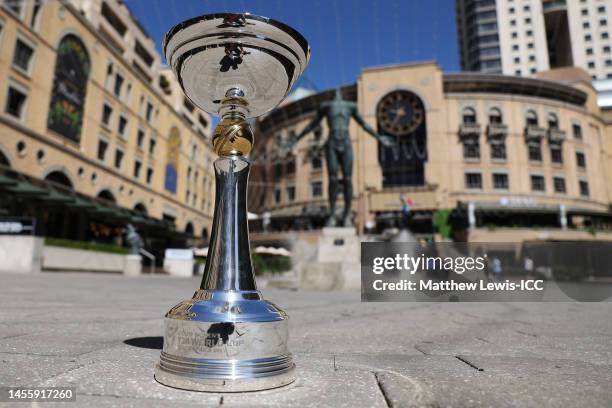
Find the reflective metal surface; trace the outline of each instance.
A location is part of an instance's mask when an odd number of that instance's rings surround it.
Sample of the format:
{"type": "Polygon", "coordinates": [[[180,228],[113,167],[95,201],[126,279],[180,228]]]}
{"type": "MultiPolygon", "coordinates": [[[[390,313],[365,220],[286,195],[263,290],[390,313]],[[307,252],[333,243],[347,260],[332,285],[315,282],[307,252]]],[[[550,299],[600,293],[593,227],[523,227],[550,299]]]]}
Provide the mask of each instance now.
{"type": "Polygon", "coordinates": [[[264,114],[280,103],[307,65],[310,53],[308,43],[298,32],[279,22],[254,15],[225,13],[201,16],[181,23],[167,33],[163,45],[166,57],[187,96],[200,108],[222,118],[214,132],[213,147],[220,158],[215,161],[216,193],[213,227],[206,266],[200,289],[191,298],[176,305],[166,314],[163,352],[154,372],[157,382],[173,387],[201,391],[224,392],[253,391],[283,386],[295,381],[294,366],[288,347],[288,317],[280,308],[262,298],[256,287],[250,255],[246,201],[247,185],[250,163],[246,158],[253,145],[253,133],[246,119],[264,114]]]}
{"type": "Polygon", "coordinates": [[[163,49],[168,63],[179,80],[185,94],[192,102],[205,111],[215,114],[219,113],[221,102],[227,95],[228,90],[235,88],[248,103],[247,118],[259,116],[274,108],[284,99],[293,84],[305,69],[310,55],[309,45],[302,35],[287,25],[271,19],[246,13],[220,13],[196,17],[179,24],[171,29],[164,38],[163,49]]]}

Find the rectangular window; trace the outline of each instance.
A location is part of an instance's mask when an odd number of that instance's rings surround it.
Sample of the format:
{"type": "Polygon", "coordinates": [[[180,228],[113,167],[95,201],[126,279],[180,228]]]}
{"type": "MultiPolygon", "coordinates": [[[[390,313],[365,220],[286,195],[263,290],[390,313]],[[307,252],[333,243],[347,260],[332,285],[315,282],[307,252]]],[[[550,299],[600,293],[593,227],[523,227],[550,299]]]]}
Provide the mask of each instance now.
{"type": "Polygon", "coordinates": [[[22,40],[18,38],[17,40],[13,57],[13,66],[26,73],[30,74],[31,63],[34,50],[31,46],[27,44],[22,40]]]}
{"type": "Polygon", "coordinates": [[[154,156],[155,153],[156,141],[155,139],[151,138],[149,144],[149,154],[150,156],[154,156]]]}
{"type": "Polygon", "coordinates": [[[466,188],[471,189],[482,189],[482,175],[479,173],[465,173],[465,182],[466,188]]]}
{"type": "Polygon", "coordinates": [[[4,7],[11,11],[13,13],[20,18],[21,18],[23,9],[24,1],[25,0],[4,0],[3,3],[4,7]]]}
{"type": "Polygon", "coordinates": [[[274,199],[276,204],[279,204],[281,201],[281,192],[280,188],[276,188],[274,192],[274,199]]]}
{"type": "Polygon", "coordinates": [[[276,180],[279,180],[282,176],[283,171],[283,167],[282,163],[276,163],[274,166],[274,176],[276,180]]]}
{"type": "Polygon", "coordinates": [[[287,161],[286,166],[286,173],[287,175],[291,175],[295,174],[295,167],[296,169],[295,162],[295,158],[291,158],[287,161]]]}
{"type": "Polygon", "coordinates": [[[124,156],[124,152],[121,150],[116,148],[115,155],[114,167],[118,169],[121,169],[124,156]]]}
{"type": "Polygon", "coordinates": [[[542,156],[541,147],[540,143],[530,143],[528,146],[528,153],[529,161],[534,162],[541,162],[542,160],[542,156]]]}
{"type": "Polygon", "coordinates": [[[559,164],[563,163],[562,149],[561,146],[557,145],[553,145],[550,147],[551,159],[552,163],[556,163],[559,164]]]}
{"type": "Polygon", "coordinates": [[[106,155],[106,153],[108,149],[108,142],[102,139],[99,139],[98,143],[97,156],[98,160],[105,161],[106,155]]]}
{"type": "Polygon", "coordinates": [[[507,190],[509,187],[509,182],[508,175],[504,173],[493,173],[493,185],[494,189],[500,189],[507,190]]]}
{"type": "Polygon", "coordinates": [[[586,167],[586,158],[584,153],[582,152],[576,152],[576,162],[578,167],[582,169],[585,169],[586,167]]]}
{"type": "Polygon", "coordinates": [[[149,102],[147,102],[146,113],[146,121],[149,123],[151,123],[152,116],[153,110],[153,105],[149,102]]]}
{"type": "Polygon", "coordinates": [[[103,106],[102,119],[101,121],[104,126],[109,127],[110,127],[111,117],[112,119],[113,108],[109,105],[105,103],[103,106]]]}
{"type": "Polygon", "coordinates": [[[573,137],[575,140],[582,140],[583,136],[582,137],[582,132],[581,125],[576,123],[575,123],[572,125],[573,137]]]}
{"type": "Polygon", "coordinates": [[[480,146],[478,140],[474,139],[470,139],[468,140],[464,140],[463,145],[463,153],[464,159],[480,159],[480,146]]]}
{"type": "Polygon", "coordinates": [[[141,149],[142,149],[144,145],[145,133],[143,129],[138,129],[137,136],[137,147],[141,149]]]}
{"type": "Polygon", "coordinates": [[[585,180],[580,180],[579,183],[580,196],[588,197],[589,195],[589,186],[587,181],[585,180]]]}
{"type": "Polygon", "coordinates": [[[320,169],[322,168],[322,161],[320,156],[313,156],[311,160],[311,166],[313,170],[320,169]]]}
{"type": "Polygon", "coordinates": [[[119,118],[118,127],[118,134],[123,137],[125,134],[127,126],[127,118],[123,115],[122,114],[119,118]]]}
{"type": "Polygon", "coordinates": [[[106,2],[102,2],[101,14],[105,19],[116,31],[122,38],[127,30],[127,26],[123,22],[120,17],[118,17],[112,9],[106,2]]]}
{"type": "Polygon", "coordinates": [[[544,176],[540,175],[531,175],[530,180],[531,178],[531,190],[535,192],[544,192],[545,190],[545,183],[544,176]]]}
{"type": "Polygon", "coordinates": [[[41,8],[42,10],[42,0],[36,0],[33,5],[31,18],[30,21],[30,28],[35,29],[37,29],[41,8]]]}
{"type": "Polygon", "coordinates": [[[311,183],[311,193],[312,197],[321,197],[322,195],[322,182],[320,181],[315,181],[311,183]]]}
{"type": "Polygon", "coordinates": [[[198,115],[198,121],[202,127],[206,128],[208,126],[208,122],[204,117],[203,115],[199,114],[198,115]]]}
{"type": "Polygon", "coordinates": [[[139,41],[136,41],[135,47],[134,48],[135,52],[142,60],[146,65],[150,67],[153,63],[154,59],[151,55],[139,41]]]}
{"type": "Polygon", "coordinates": [[[562,177],[554,177],[553,179],[554,185],[554,189],[555,193],[562,193],[562,194],[566,193],[566,188],[565,179],[562,177]]]}
{"type": "Polygon", "coordinates": [[[140,161],[136,160],[134,164],[134,173],[133,171],[134,178],[138,178],[137,179],[140,177],[140,172],[142,167],[142,163],[140,161]]]}
{"type": "Polygon", "coordinates": [[[184,106],[187,110],[188,111],[192,113],[195,109],[195,107],[192,102],[185,97],[183,99],[183,104],[184,106]]]}
{"type": "Polygon", "coordinates": [[[288,186],[286,189],[287,199],[289,202],[293,202],[295,199],[295,186],[288,186]]]}
{"type": "Polygon", "coordinates": [[[18,119],[22,119],[24,114],[26,101],[27,99],[27,94],[23,91],[13,86],[9,86],[5,109],[6,113],[18,119]]]}
{"type": "Polygon", "coordinates": [[[124,84],[124,80],[123,76],[118,73],[115,76],[114,94],[117,98],[121,97],[123,82],[124,84]]]}
{"type": "Polygon", "coordinates": [[[491,151],[491,159],[496,160],[505,160],[506,158],[506,147],[505,143],[491,143],[490,147],[491,151]]]}
{"type": "Polygon", "coordinates": [[[153,175],[153,169],[149,167],[147,170],[146,178],[146,182],[147,184],[151,184],[152,183],[153,175]]]}

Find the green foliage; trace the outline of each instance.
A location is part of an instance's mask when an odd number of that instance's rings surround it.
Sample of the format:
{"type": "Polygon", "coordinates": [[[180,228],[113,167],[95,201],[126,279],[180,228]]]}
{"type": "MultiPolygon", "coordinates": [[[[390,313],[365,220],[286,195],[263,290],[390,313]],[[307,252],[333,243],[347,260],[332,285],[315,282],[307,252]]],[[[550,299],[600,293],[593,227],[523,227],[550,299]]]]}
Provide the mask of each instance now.
{"type": "Polygon", "coordinates": [[[166,76],[162,74],[159,78],[159,85],[163,90],[167,90],[169,88],[170,84],[170,83],[166,76]]]}
{"type": "Polygon", "coordinates": [[[291,269],[291,261],[290,257],[285,256],[271,255],[262,255],[253,253],[251,257],[252,263],[253,268],[256,275],[262,275],[268,273],[279,273],[287,271],[291,269]]]}
{"type": "Polygon", "coordinates": [[[433,221],[434,225],[439,233],[441,234],[443,238],[448,239],[451,237],[452,227],[449,221],[449,217],[452,210],[446,209],[441,209],[434,212],[433,217],[433,221]]]}
{"type": "Polygon", "coordinates": [[[72,240],[56,238],[46,237],[45,240],[45,245],[50,246],[54,246],[67,248],[111,253],[118,254],[128,254],[129,252],[128,248],[124,248],[116,245],[72,240]]]}

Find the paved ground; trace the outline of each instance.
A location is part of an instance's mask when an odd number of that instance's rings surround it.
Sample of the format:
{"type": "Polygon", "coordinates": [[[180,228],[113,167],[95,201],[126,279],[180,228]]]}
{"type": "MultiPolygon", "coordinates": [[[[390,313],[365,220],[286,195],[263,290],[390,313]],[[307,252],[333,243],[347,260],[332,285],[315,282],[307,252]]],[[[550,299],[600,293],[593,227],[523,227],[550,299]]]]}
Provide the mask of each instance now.
{"type": "Polygon", "coordinates": [[[440,407],[542,407],[612,407],[612,303],[393,303],[361,304],[358,293],[343,293],[265,290],[266,296],[285,308],[291,317],[291,348],[296,357],[299,380],[289,387],[265,392],[231,395],[186,392],[161,386],[153,380],[153,370],[161,345],[163,314],[181,299],[189,297],[198,285],[197,280],[160,277],[129,278],[109,275],[45,273],[34,276],[0,275],[0,385],[77,386],[77,402],[65,406],[133,406],[137,407],[224,406],[400,407],[405,406],[440,407]]]}

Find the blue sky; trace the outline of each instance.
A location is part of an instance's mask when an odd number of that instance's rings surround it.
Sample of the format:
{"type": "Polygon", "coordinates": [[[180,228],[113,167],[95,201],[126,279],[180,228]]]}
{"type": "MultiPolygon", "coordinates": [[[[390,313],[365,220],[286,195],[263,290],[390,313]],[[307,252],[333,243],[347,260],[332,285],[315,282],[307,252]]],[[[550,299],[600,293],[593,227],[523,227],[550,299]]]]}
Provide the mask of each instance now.
{"type": "Polygon", "coordinates": [[[300,31],[311,44],[312,54],[309,66],[304,76],[319,90],[355,82],[360,71],[364,67],[396,63],[436,59],[446,72],[459,70],[459,59],[453,0],[201,0],[125,0],[128,6],[153,38],[159,49],[164,33],[176,23],[197,15],[227,11],[246,11],[283,21],[300,31]]]}

